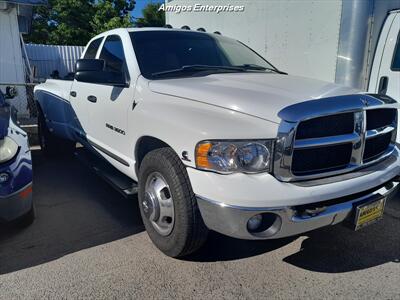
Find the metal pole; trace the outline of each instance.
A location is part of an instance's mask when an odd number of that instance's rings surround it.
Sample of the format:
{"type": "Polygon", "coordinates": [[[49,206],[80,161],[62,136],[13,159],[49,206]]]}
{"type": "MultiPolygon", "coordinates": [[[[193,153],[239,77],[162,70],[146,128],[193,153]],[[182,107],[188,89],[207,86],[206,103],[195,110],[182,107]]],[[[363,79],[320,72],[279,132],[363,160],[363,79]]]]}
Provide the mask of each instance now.
{"type": "Polygon", "coordinates": [[[38,84],[40,83],[4,83],[0,82],[0,86],[34,86],[38,84]]]}

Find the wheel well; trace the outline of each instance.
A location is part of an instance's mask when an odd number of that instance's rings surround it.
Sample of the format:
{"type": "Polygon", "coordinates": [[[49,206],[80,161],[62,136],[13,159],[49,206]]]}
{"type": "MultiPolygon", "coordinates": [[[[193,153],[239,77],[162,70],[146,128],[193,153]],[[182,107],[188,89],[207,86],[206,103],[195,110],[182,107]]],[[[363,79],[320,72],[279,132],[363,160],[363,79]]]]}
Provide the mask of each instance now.
{"type": "Polygon", "coordinates": [[[170,147],[169,145],[161,140],[151,136],[145,136],[140,138],[136,145],[135,152],[136,164],[135,169],[136,167],[136,171],[137,175],[142,161],[146,154],[153,150],[166,147],[170,147]]]}

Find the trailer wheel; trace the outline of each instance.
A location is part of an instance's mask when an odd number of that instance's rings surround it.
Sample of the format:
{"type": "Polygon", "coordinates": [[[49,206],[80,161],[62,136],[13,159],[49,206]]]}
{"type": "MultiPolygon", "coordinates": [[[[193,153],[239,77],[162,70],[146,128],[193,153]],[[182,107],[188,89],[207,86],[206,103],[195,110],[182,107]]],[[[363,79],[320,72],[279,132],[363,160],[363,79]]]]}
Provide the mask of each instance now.
{"type": "Polygon", "coordinates": [[[208,229],[205,225],[202,218],[185,168],[179,158],[171,148],[161,148],[149,152],[144,158],[140,166],[139,183],[139,207],[146,230],[153,243],[165,254],[172,257],[181,257],[189,254],[195,251],[201,247],[207,239],[208,229]]]}
{"type": "Polygon", "coordinates": [[[76,143],[70,140],[63,139],[56,136],[51,133],[46,123],[42,110],[38,107],[38,129],[39,143],[43,152],[48,156],[63,155],[72,154],[76,146],[76,143]]]}

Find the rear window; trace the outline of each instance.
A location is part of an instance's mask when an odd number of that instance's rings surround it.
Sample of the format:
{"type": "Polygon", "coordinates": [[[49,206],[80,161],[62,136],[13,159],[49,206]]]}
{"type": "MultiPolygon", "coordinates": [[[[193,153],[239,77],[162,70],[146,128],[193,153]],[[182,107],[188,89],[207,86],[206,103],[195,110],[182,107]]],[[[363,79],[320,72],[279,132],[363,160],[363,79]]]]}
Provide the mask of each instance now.
{"type": "Polygon", "coordinates": [[[92,41],[87,48],[87,49],[83,58],[86,59],[93,59],[95,58],[99,47],[101,43],[103,38],[99,38],[92,41]]]}

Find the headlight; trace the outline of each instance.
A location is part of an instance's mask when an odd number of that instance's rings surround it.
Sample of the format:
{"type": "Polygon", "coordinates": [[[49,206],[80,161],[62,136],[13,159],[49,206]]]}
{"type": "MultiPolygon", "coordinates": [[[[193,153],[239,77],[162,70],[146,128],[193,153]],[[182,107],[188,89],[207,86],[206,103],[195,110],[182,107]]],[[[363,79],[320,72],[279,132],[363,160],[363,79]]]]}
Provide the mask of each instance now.
{"type": "Polygon", "coordinates": [[[10,160],[17,154],[18,150],[18,146],[11,138],[7,137],[6,137],[2,140],[0,140],[0,163],[3,163],[10,160]]]}
{"type": "Polygon", "coordinates": [[[221,173],[233,173],[237,172],[248,173],[271,172],[272,163],[274,140],[247,140],[243,141],[204,141],[199,143],[196,148],[196,165],[198,169],[209,170],[221,173]]]}

